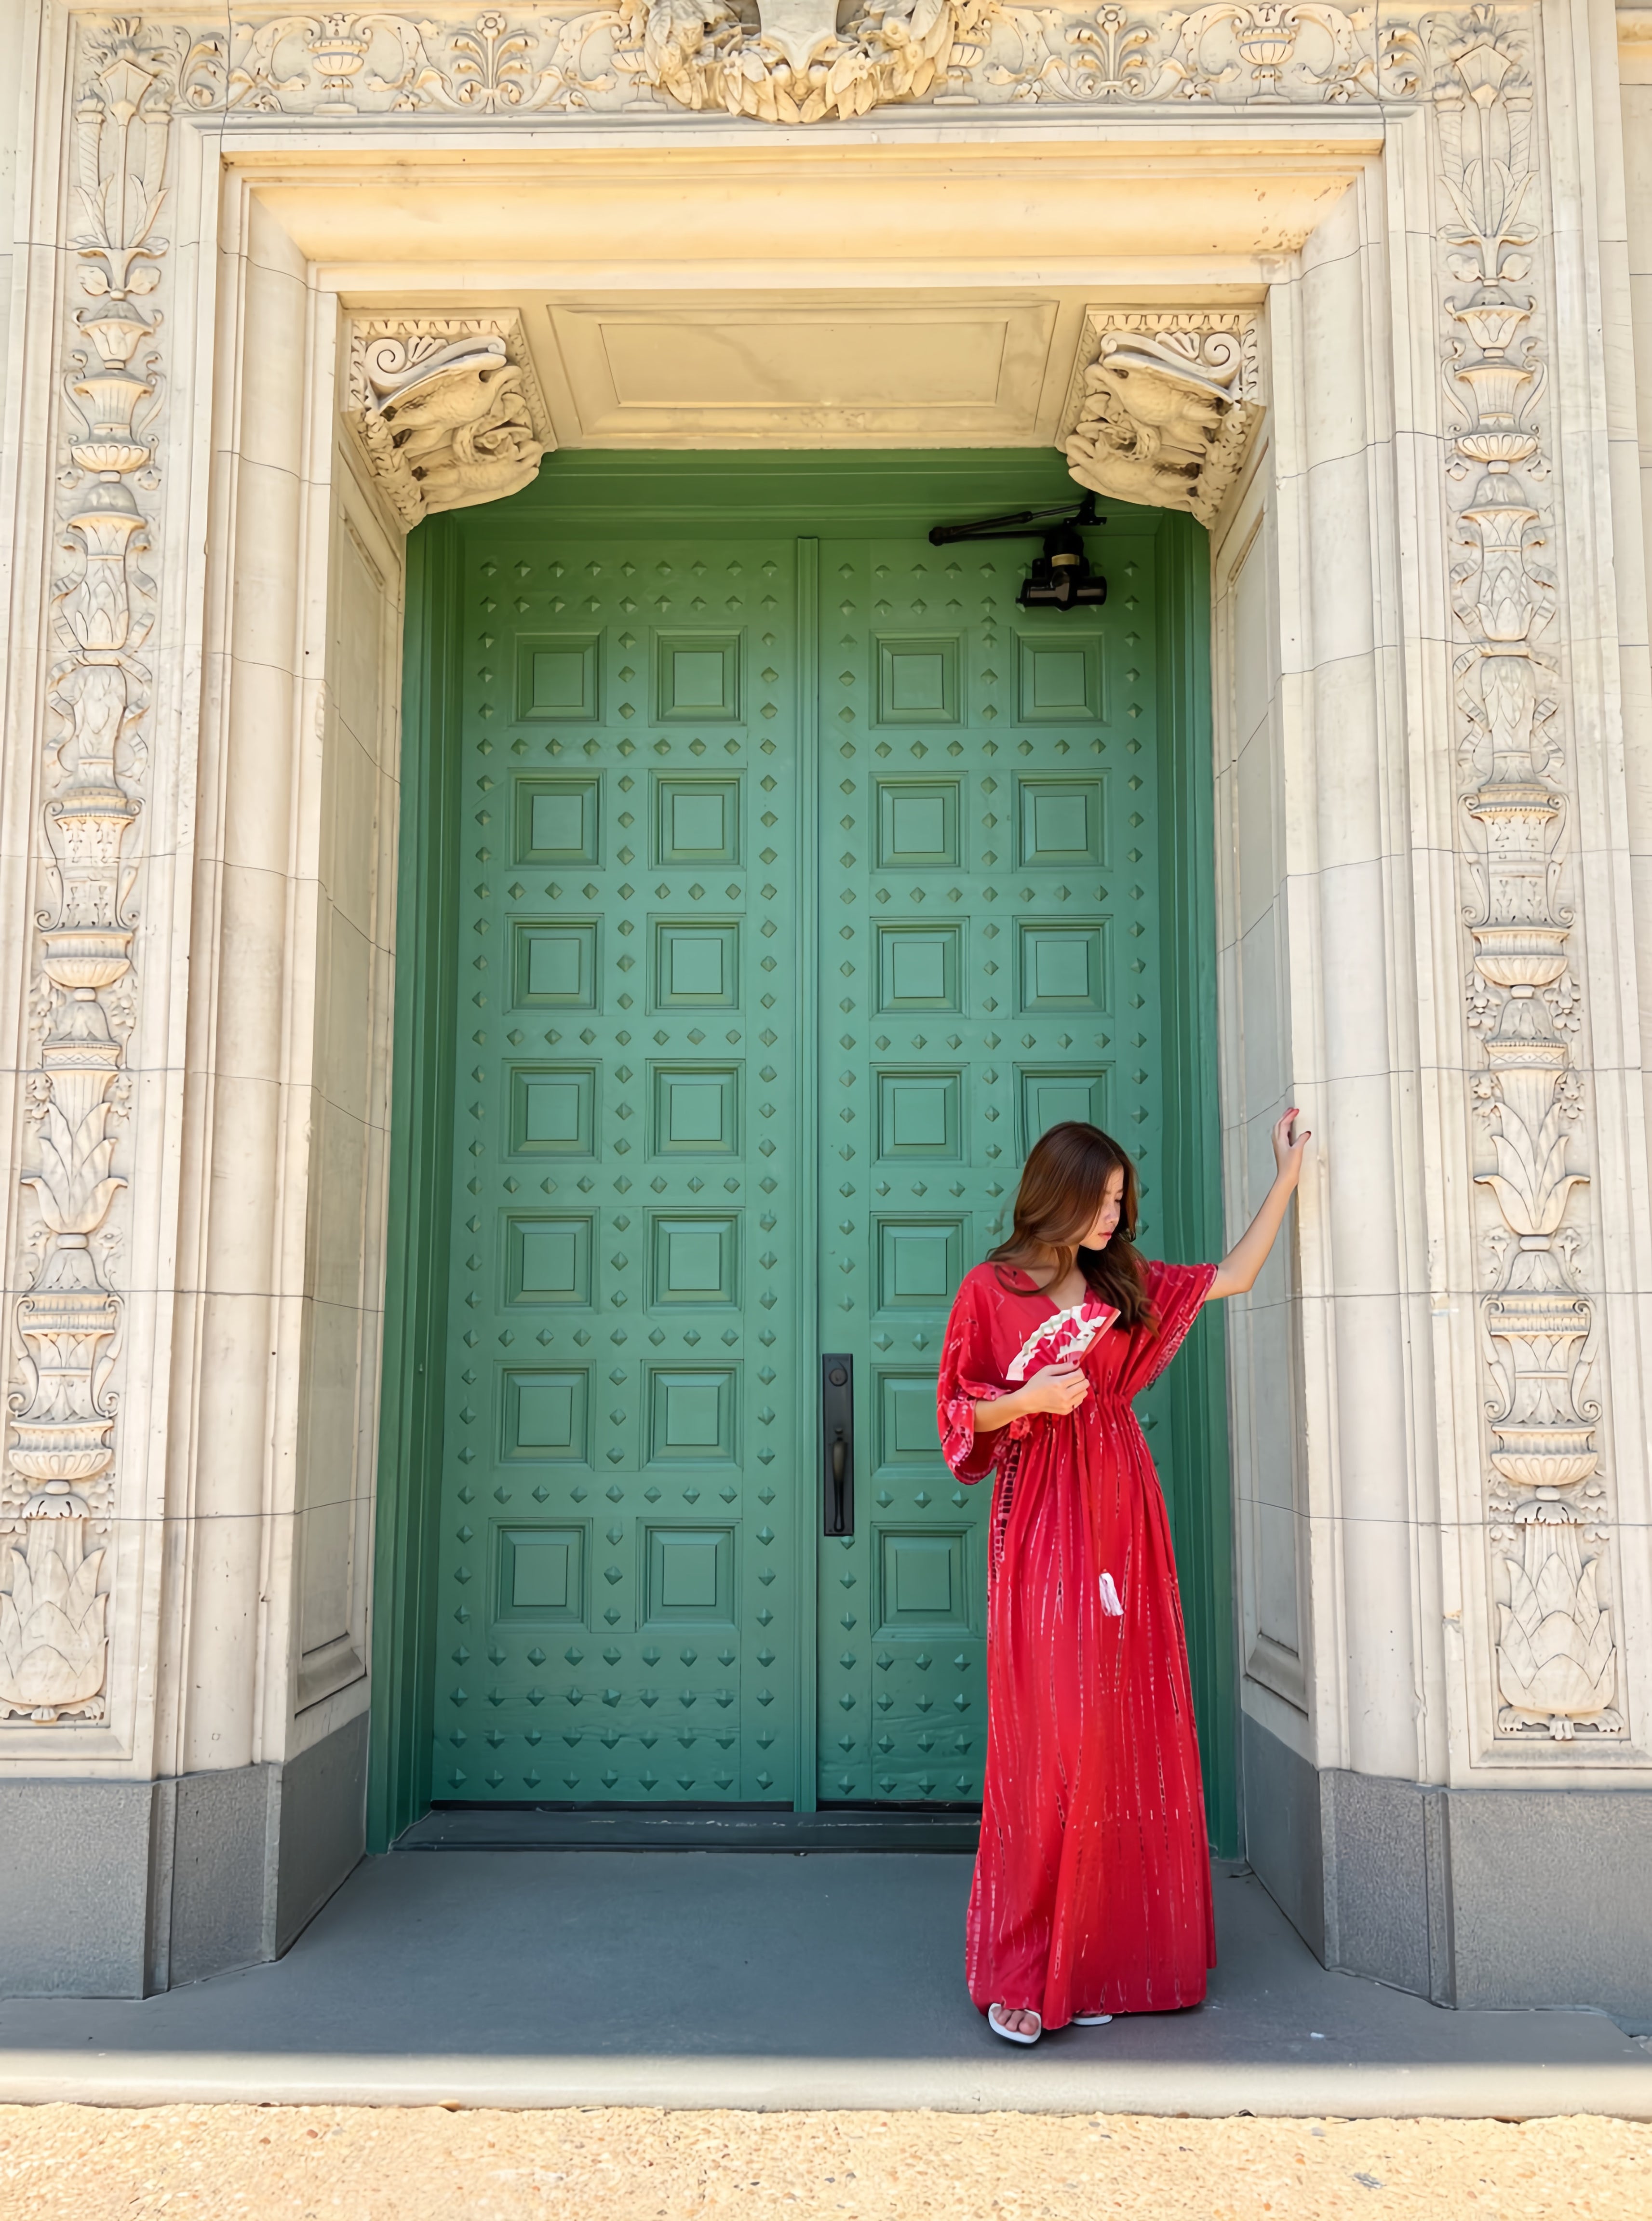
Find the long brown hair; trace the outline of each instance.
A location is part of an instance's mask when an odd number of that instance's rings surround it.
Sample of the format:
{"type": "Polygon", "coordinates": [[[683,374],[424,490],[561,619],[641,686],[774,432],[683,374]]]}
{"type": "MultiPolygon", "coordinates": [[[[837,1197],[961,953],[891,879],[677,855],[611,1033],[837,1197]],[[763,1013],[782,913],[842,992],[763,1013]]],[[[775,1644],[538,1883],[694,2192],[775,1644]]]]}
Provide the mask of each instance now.
{"type": "Polygon", "coordinates": [[[1153,1321],[1143,1268],[1134,1242],[1139,1201],[1136,1167],[1122,1146],[1087,1122],[1068,1121],[1052,1127],[1041,1136],[1025,1162],[1016,1196],[1011,1235],[989,1254],[1004,1278],[1006,1267],[1036,1279],[1054,1254],[1055,1268],[1042,1286],[1054,1286],[1067,1276],[1075,1260],[1088,1287],[1099,1300],[1118,1311],[1120,1325],[1129,1329],[1153,1321]],[[1079,1248],[1079,1238],[1095,1222],[1111,1174],[1123,1173],[1123,1187],[1118,1225],[1104,1249],[1079,1248]]]}

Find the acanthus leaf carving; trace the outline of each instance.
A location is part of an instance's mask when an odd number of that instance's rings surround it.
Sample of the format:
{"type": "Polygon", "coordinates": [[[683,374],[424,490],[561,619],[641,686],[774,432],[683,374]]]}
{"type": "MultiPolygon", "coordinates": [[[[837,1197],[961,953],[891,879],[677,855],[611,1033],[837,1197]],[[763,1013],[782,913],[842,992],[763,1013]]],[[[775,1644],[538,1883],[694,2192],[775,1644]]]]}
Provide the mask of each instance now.
{"type": "Polygon", "coordinates": [[[0,1719],[21,1715],[46,1725],[70,1718],[94,1721],[103,1718],[107,1597],[99,1588],[105,1549],[85,1540],[84,1521],[75,1519],[63,1530],[37,1520],[26,1529],[26,1541],[5,1545],[4,1585],[0,1586],[0,1719]]]}

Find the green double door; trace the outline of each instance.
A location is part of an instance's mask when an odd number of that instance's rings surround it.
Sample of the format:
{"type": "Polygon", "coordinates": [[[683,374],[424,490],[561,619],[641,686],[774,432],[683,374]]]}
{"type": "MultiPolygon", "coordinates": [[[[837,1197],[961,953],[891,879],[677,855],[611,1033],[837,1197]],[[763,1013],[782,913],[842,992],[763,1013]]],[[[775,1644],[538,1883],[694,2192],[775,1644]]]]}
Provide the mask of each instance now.
{"type": "Polygon", "coordinates": [[[668,529],[560,518],[541,501],[453,519],[457,743],[450,1165],[434,1583],[429,1794],[445,1801],[965,1805],[979,1799],[985,1750],[986,1489],[958,1486],[938,1455],[933,1383],[951,1292],[1001,1234],[1024,1151],[1054,1121],[1085,1117],[1121,1135],[1142,1161],[1151,1220],[1165,1143],[1166,1024],[1158,692],[1163,645],[1151,529],[1096,535],[1111,596],[1100,611],[1028,615],[1015,597],[1035,542],[932,548],[920,517],[860,532],[739,517],[668,529]],[[835,1535],[821,1405],[823,1356],[849,1361],[851,1535],[835,1535]]]}

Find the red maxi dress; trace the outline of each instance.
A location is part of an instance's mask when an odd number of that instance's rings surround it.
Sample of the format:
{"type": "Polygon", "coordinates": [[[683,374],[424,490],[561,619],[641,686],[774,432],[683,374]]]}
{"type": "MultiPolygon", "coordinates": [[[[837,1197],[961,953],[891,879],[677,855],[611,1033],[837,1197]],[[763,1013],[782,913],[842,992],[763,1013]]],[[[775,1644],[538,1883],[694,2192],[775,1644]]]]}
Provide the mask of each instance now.
{"type": "Polygon", "coordinates": [[[988,1741],[981,1833],[967,1919],[967,1977],[976,2005],[1038,2011],[1047,2030],[1062,2027],[1077,2013],[1157,2011],[1199,2003],[1215,1955],[1206,1825],[1180,1605],[1166,1503],[1131,1401],[1168,1366],[1207,1296],[1216,1267],[1146,1266],[1156,1327],[1122,1330],[1094,1298],[1065,1314],[1023,1274],[986,1263],[965,1277],[948,1321],[939,1382],[939,1420],[948,1465],[966,1483],[999,1468],[988,1545],[988,1741]],[[1108,1323],[1080,1355],[1091,1392],[1073,1415],[1030,1417],[978,1437],[973,1411],[1061,1355],[1098,1319],[1108,1323]]]}

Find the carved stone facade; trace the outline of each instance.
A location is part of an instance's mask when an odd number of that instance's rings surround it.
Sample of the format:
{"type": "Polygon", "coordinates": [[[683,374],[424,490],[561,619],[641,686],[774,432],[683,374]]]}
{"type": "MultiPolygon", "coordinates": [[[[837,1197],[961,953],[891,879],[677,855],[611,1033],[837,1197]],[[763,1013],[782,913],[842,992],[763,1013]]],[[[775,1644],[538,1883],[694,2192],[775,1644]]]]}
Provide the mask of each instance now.
{"type": "MultiPolygon", "coordinates": [[[[1613,1791],[1652,1814],[1652,1490],[1637,1307],[1652,1275],[1637,978],[1652,969],[1652,829],[1632,663],[1645,617],[1641,517],[1599,457],[1624,439],[1621,325],[1574,332],[1614,248],[1580,55],[1602,32],[1579,4],[1383,9],[1239,0],[1179,9],[972,0],[685,0],[108,15],[73,0],[25,0],[40,60],[12,355],[16,604],[1,647],[16,853],[0,848],[13,1021],[7,1446],[0,1497],[0,1784],[66,1767],[124,1784],[283,1761],[310,1733],[365,1732],[366,1604],[307,1684],[284,1601],[345,1530],[316,1523],[291,1477],[347,1405],[366,1449],[329,1499],[369,1505],[378,1345],[315,1420],[297,1316],[322,1178],[317,1068],[347,1030],[388,1071],[391,941],[359,887],[318,927],[337,764],[348,759],[360,823],[392,827],[402,538],[433,515],[517,492],[558,447],[1053,445],[1102,502],[1185,509],[1209,529],[1245,620],[1213,701],[1235,794],[1218,999],[1235,1211],[1281,1089],[1298,1089],[1324,1142],[1251,1377],[1235,1359],[1234,1397],[1278,1407],[1255,1436],[1289,1622],[1243,1701],[1298,1767],[1313,1842],[1330,1775],[1416,1796],[1613,1791]],[[272,1448],[231,1505],[200,1503],[202,1413],[269,1390],[272,1448]],[[199,1227],[238,1183],[299,1200],[235,1255],[233,1328],[188,1308],[217,1268],[199,1227]],[[1383,1496],[1334,1430],[1377,1380],[1396,1425],[1383,1496]],[[919,434],[917,379],[855,386],[859,333],[950,387],[919,434]],[[234,870],[277,890],[253,956],[212,906],[234,870]],[[1361,1541],[1399,1532],[1388,1617],[1361,1622],[1361,1541]],[[235,1733],[187,1721],[235,1642],[235,1733]],[[242,1003],[266,1029],[242,1070],[217,1039],[242,1003]],[[475,197],[449,231],[420,223],[456,178],[475,197]],[[252,864],[235,848],[238,816],[279,829],[252,864]],[[1376,1072],[1377,1112],[1337,1094],[1376,1072]],[[269,519],[267,572],[237,570],[269,519]],[[347,1020],[326,998],[364,980],[347,1020]]],[[[366,1203],[360,1278],[383,1277],[366,1203]]]]}

